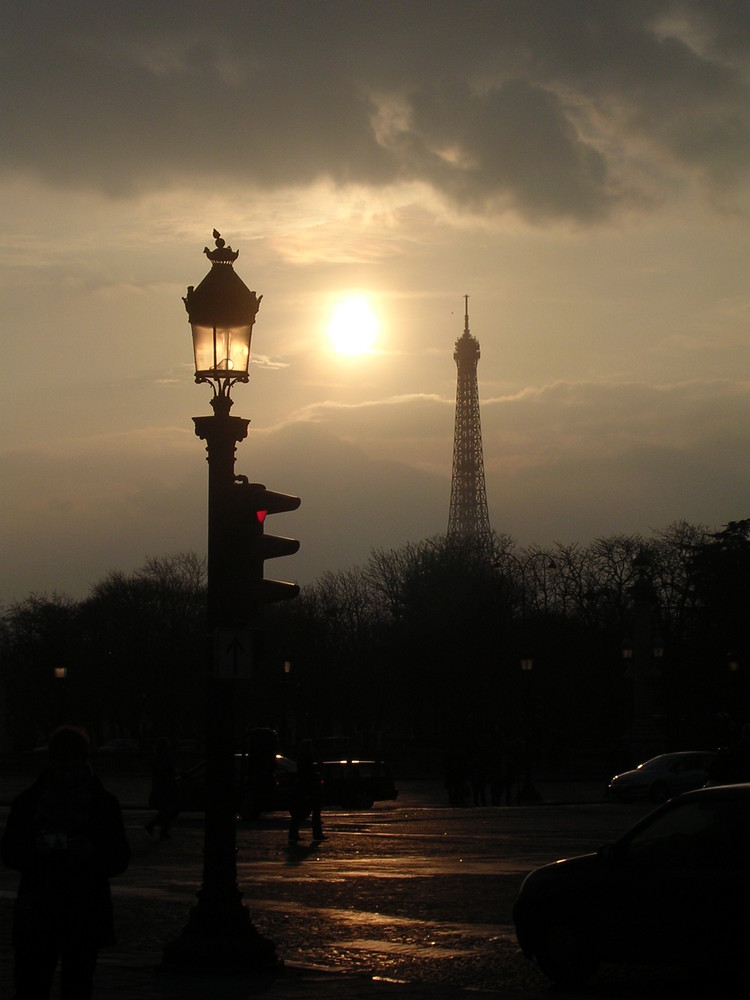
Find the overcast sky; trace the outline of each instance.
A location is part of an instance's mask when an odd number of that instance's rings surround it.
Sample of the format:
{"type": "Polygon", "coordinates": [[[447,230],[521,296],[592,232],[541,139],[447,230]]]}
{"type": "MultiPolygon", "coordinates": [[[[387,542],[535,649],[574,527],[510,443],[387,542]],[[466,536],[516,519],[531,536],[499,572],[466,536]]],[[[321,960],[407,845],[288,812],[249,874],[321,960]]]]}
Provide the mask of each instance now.
{"type": "Polygon", "coordinates": [[[55,590],[80,598],[111,569],[134,570],[150,556],[205,548],[207,468],[191,417],[209,412],[210,388],[194,384],[190,332],[181,298],[209,269],[202,251],[215,227],[240,254],[234,269],[264,299],[255,326],[250,384],[234,389],[234,414],[252,419],[249,438],[238,447],[237,472],[303,498],[299,512],[275,517],[267,529],[301,538],[300,554],[272,565],[276,576],[311,583],[323,572],[365,563],[372,548],[389,548],[444,532],[448,520],[456,381],[453,347],[463,328],[463,294],[469,294],[470,329],[480,342],[479,391],[491,525],[523,544],[573,543],[615,533],[652,532],[680,519],[715,527],[750,515],[750,8],[745,0],[654,2],[442,2],[436,0],[101,3],[4,0],[0,8],[0,322],[3,356],[0,372],[0,603],[55,590]],[[378,338],[364,355],[334,351],[326,329],[337,303],[354,293],[365,297],[379,322],[378,338]]]}

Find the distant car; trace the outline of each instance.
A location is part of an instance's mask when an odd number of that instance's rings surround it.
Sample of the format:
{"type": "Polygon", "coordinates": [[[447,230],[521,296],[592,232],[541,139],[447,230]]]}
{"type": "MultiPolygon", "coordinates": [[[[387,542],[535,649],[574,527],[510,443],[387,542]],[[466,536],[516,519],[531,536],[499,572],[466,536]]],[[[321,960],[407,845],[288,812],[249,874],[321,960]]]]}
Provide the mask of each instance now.
{"type": "Polygon", "coordinates": [[[702,787],[708,779],[708,770],[717,754],[701,751],[686,751],[660,755],[641,764],[636,768],[614,776],[609,783],[607,791],[613,797],[621,801],[647,800],[657,803],[687,791],[702,787]]]}
{"type": "MultiPolygon", "coordinates": [[[[250,767],[247,755],[235,753],[236,775],[236,810],[245,819],[256,818],[264,812],[288,811],[292,803],[296,782],[296,763],[289,758],[276,753],[271,772],[256,773],[250,767]]],[[[206,806],[206,761],[201,761],[178,777],[178,803],[180,811],[204,811],[206,806]]]]}
{"type": "Polygon", "coordinates": [[[314,764],[322,780],[321,787],[321,800],[323,806],[362,809],[370,808],[375,801],[395,800],[398,796],[390,769],[382,760],[327,760],[314,764]]]}
{"type": "Polygon", "coordinates": [[[512,912],[521,949],[553,982],[565,988],[582,986],[601,962],[640,963],[715,969],[750,963],[750,905],[750,784],[703,788],[677,797],[657,809],[614,843],[600,848],[599,852],[547,865],[529,874],[523,882],[512,912]]]}

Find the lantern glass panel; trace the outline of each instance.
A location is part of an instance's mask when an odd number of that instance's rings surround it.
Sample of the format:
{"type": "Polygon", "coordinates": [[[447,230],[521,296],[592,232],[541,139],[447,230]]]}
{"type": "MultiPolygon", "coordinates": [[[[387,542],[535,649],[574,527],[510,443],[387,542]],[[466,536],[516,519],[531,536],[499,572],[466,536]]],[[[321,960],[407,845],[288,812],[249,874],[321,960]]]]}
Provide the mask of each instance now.
{"type": "Polygon", "coordinates": [[[252,325],[215,327],[197,323],[192,323],[196,373],[207,373],[214,372],[220,377],[229,373],[236,375],[247,373],[249,364],[250,341],[252,325]]]}

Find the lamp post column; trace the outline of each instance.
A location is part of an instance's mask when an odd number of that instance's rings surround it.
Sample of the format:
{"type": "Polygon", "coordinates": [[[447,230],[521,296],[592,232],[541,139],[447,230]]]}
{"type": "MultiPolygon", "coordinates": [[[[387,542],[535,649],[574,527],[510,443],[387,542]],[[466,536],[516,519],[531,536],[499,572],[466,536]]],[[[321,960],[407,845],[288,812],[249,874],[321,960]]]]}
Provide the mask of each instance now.
{"type": "Polygon", "coordinates": [[[654,679],[654,619],[657,599],[650,573],[650,562],[647,553],[641,551],[635,559],[636,580],[631,589],[633,600],[632,673],[633,677],[633,722],[630,738],[631,752],[639,763],[662,751],[664,740],[654,721],[653,683],[654,679]]]}
{"type": "Polygon", "coordinates": [[[249,420],[229,416],[230,399],[216,396],[213,416],[194,418],[196,434],[206,442],[209,471],[208,505],[207,658],[208,670],[206,696],[206,803],[202,886],[188,922],[178,939],[164,948],[165,966],[211,971],[272,971],[278,967],[274,943],[260,935],[253,925],[237,884],[235,775],[233,709],[238,682],[219,676],[219,638],[235,626],[237,595],[232,570],[232,518],[231,493],[235,483],[234,464],[236,444],[246,437],[249,420]]]}
{"type": "Polygon", "coordinates": [[[193,418],[197,436],[206,441],[209,474],[208,497],[207,631],[209,645],[208,654],[206,741],[206,813],[204,843],[203,883],[199,896],[200,902],[214,918],[239,907],[241,895],[236,884],[236,841],[233,704],[236,682],[218,676],[217,652],[220,634],[232,626],[233,585],[230,556],[232,540],[231,491],[234,485],[235,445],[246,437],[249,420],[228,415],[231,401],[224,397],[215,397],[214,416],[193,418]]]}

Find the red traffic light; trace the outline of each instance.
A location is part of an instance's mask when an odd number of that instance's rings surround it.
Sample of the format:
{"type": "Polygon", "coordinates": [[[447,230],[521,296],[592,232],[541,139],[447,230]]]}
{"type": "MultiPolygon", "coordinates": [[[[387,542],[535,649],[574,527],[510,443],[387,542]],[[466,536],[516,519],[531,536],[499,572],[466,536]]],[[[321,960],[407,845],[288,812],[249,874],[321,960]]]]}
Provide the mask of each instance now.
{"type": "Polygon", "coordinates": [[[251,602],[270,603],[295,597],[299,592],[299,585],[288,582],[264,579],[263,560],[295,554],[300,546],[299,540],[264,533],[264,525],[268,515],[295,510],[300,506],[301,501],[299,497],[267,490],[263,484],[249,483],[246,477],[238,476],[235,483],[236,497],[240,531],[243,520],[249,530],[239,556],[242,566],[241,575],[249,581],[251,602]]]}

